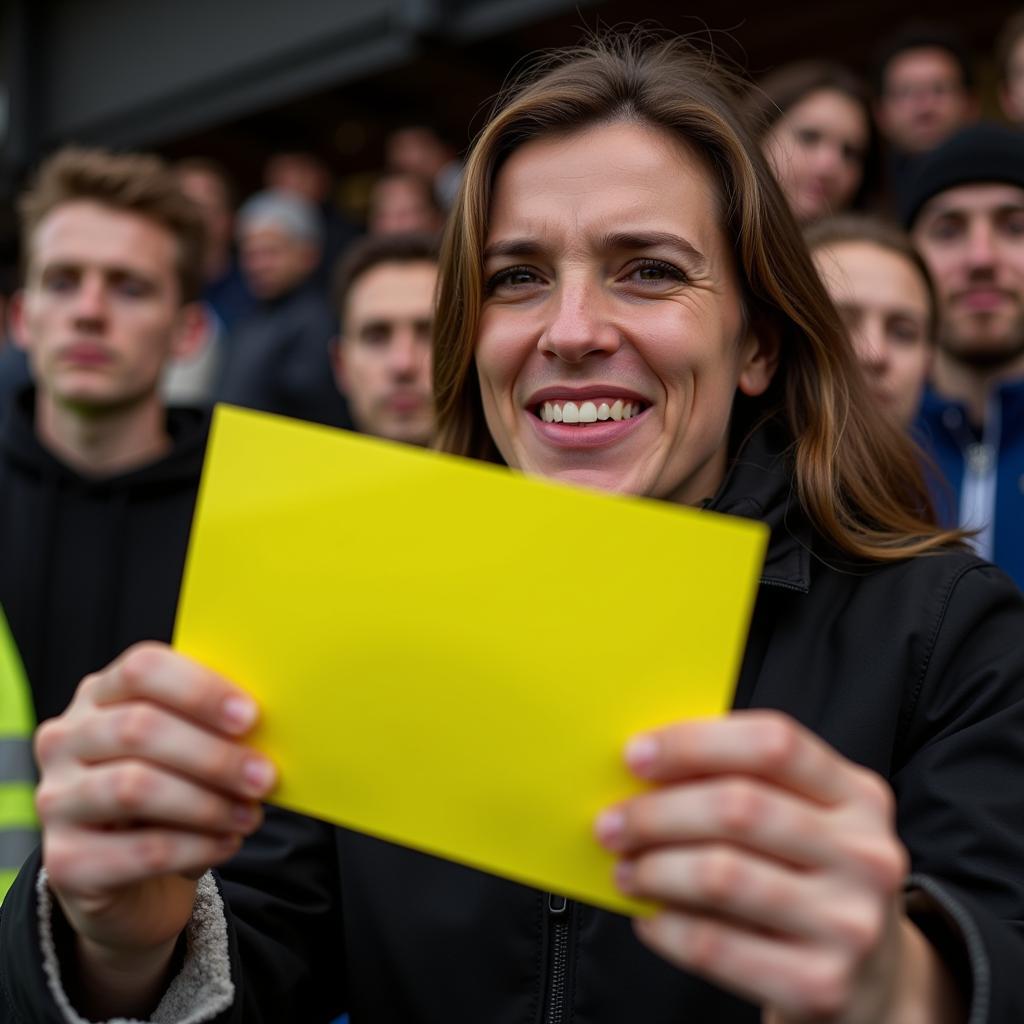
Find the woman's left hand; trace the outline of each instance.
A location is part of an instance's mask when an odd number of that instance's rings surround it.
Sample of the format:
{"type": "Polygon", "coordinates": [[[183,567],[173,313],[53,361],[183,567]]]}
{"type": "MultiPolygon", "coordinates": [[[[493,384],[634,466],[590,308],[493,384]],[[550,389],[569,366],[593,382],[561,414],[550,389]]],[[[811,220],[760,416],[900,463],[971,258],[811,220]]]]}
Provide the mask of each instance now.
{"type": "Polygon", "coordinates": [[[662,905],[656,916],[634,922],[639,938],[664,958],[765,1007],[769,1021],[888,1022],[957,1020],[957,1000],[933,1013],[931,992],[919,997],[918,988],[941,988],[942,971],[937,956],[902,912],[901,890],[908,868],[908,855],[895,833],[893,793],[882,777],[849,761],[789,717],[773,711],[746,711],[717,720],[682,723],[632,741],[626,756],[632,771],[657,787],[601,815],[596,832],[606,847],[622,855],[616,880],[624,893],[662,905]]]}

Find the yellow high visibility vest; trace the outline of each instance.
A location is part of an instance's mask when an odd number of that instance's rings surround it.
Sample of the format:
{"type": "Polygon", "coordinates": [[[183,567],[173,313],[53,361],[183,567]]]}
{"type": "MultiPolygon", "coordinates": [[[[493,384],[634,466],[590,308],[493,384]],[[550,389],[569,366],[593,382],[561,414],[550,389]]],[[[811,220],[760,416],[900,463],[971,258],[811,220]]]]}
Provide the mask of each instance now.
{"type": "Polygon", "coordinates": [[[38,843],[38,828],[34,805],[34,791],[36,775],[31,743],[35,720],[31,694],[23,666],[5,617],[0,608],[0,901],[5,895],[22,864],[38,843]]]}

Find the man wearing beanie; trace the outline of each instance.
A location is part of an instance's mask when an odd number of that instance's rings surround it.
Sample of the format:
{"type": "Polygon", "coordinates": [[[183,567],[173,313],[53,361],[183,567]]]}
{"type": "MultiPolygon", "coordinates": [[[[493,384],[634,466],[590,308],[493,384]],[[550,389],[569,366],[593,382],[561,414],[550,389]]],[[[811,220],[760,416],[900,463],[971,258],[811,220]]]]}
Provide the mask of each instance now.
{"type": "Polygon", "coordinates": [[[1024,587],[1024,374],[1024,135],[998,125],[982,122],[959,132],[927,157],[902,198],[902,218],[930,269],[938,294],[940,314],[933,382],[925,397],[919,422],[920,436],[949,483],[934,487],[937,510],[944,523],[977,530],[974,545],[1024,587]]]}

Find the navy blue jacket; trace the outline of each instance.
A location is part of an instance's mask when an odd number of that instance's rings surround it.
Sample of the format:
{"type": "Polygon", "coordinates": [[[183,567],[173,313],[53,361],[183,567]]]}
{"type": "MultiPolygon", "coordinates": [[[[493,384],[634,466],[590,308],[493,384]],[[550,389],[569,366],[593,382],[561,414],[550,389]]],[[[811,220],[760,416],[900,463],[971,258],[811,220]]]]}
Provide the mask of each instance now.
{"type": "Polygon", "coordinates": [[[931,476],[931,490],[941,524],[980,530],[972,542],[981,556],[996,563],[1024,589],[1024,379],[1005,383],[990,398],[983,436],[979,436],[969,421],[965,406],[927,390],[915,429],[917,439],[934,460],[944,480],[931,476]]]}

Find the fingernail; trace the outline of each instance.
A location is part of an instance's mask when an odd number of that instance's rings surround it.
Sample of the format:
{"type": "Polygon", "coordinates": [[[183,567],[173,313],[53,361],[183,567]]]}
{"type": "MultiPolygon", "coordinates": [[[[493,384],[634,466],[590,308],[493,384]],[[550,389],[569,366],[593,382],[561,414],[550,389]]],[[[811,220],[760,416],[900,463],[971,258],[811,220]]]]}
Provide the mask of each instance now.
{"type": "Polygon", "coordinates": [[[276,773],[273,765],[265,759],[260,757],[251,757],[244,760],[242,773],[248,789],[255,795],[262,795],[267,792],[273,783],[276,773]]]}
{"type": "Polygon", "coordinates": [[[222,704],[222,715],[225,722],[228,726],[239,731],[248,729],[255,723],[258,712],[256,704],[249,698],[242,696],[228,696],[222,704]]]}
{"type": "Polygon", "coordinates": [[[620,861],[616,866],[614,876],[617,887],[622,891],[628,893],[632,891],[633,884],[635,873],[633,865],[629,862],[625,861],[620,861]]]}
{"type": "Polygon", "coordinates": [[[619,810],[614,808],[602,812],[597,819],[595,825],[596,834],[601,843],[612,850],[617,847],[625,826],[625,815],[619,810]]]}
{"type": "Polygon", "coordinates": [[[633,772],[642,777],[650,775],[659,754],[659,743],[653,736],[646,735],[633,738],[626,746],[625,758],[628,765],[633,772]]]}

